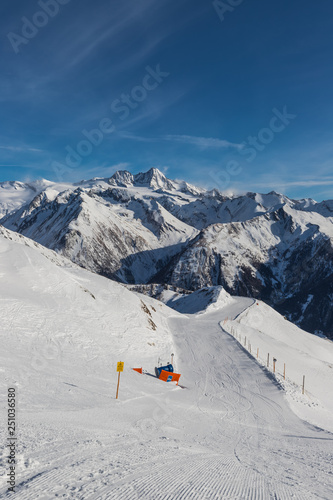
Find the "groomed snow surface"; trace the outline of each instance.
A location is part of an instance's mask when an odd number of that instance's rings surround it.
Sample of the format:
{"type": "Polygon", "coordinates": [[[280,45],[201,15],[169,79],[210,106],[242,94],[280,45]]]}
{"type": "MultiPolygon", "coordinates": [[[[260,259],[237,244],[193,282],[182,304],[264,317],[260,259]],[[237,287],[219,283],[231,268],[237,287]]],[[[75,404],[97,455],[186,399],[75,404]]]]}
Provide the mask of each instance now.
{"type": "Polygon", "coordinates": [[[219,288],[203,291],[211,300],[200,300],[199,293],[186,297],[183,306],[177,305],[178,312],[153,299],[131,292],[122,286],[77,267],[65,259],[14,233],[0,229],[0,256],[1,412],[1,472],[0,497],[24,500],[65,498],[102,500],[251,499],[333,499],[332,449],[333,391],[332,387],[333,343],[302,332],[264,304],[243,298],[232,298],[219,288]],[[6,404],[8,386],[17,389],[17,444],[16,493],[7,493],[6,404]],[[169,362],[171,353],[175,354],[175,368],[181,375],[180,386],[159,381],[153,375],[158,358],[169,362]],[[115,399],[117,379],[116,361],[125,361],[125,371],[121,374],[119,400],[115,399]],[[277,375],[264,365],[267,351],[277,358],[277,375]],[[287,364],[287,380],[283,381],[281,366],[287,364]],[[141,375],[130,369],[142,366],[147,373],[141,375]],[[306,375],[305,395],[301,394],[302,375],[306,375]],[[262,359],[256,360],[257,346],[262,359]]]}

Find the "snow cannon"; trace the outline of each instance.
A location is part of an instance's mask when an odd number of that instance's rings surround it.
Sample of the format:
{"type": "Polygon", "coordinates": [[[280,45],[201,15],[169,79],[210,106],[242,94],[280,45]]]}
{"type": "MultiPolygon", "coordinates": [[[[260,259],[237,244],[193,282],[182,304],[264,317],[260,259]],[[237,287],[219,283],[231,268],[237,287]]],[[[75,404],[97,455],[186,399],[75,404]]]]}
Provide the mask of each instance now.
{"type": "Polygon", "coordinates": [[[155,367],[155,373],[157,378],[160,378],[161,374],[162,371],[169,372],[173,373],[174,371],[173,365],[171,364],[167,364],[169,365],[159,367],[155,367]]]}
{"type": "Polygon", "coordinates": [[[174,369],[172,364],[167,364],[169,365],[159,367],[155,367],[155,369],[156,377],[160,380],[166,382],[175,382],[178,386],[179,379],[181,375],[176,373],[174,373],[174,369]]]}

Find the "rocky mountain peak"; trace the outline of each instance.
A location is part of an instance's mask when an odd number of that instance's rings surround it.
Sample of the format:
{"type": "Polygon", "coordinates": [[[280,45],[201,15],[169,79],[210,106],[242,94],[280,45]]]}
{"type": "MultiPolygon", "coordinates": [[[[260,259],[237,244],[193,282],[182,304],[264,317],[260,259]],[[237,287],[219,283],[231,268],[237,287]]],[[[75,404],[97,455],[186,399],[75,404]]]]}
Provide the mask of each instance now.
{"type": "Polygon", "coordinates": [[[129,172],[125,170],[120,170],[116,172],[115,172],[111,178],[109,180],[109,184],[114,185],[121,187],[126,187],[133,186],[134,180],[134,179],[133,175],[129,172]]]}
{"type": "Polygon", "coordinates": [[[152,168],[144,173],[139,173],[134,176],[134,181],[136,186],[145,186],[153,188],[154,190],[161,189],[171,190],[175,189],[175,185],[168,179],[165,176],[161,171],[156,168],[152,168]]]}

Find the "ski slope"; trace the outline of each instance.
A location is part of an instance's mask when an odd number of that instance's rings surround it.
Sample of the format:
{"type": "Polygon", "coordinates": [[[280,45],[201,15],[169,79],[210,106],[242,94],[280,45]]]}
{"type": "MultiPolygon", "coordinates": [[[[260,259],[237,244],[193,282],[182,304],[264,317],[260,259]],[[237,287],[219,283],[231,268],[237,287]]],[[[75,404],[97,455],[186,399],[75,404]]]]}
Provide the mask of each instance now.
{"type": "MultiPolygon", "coordinates": [[[[6,388],[16,386],[18,397],[17,497],[21,500],[65,498],[102,500],[269,499],[329,499],[333,497],[332,447],[333,433],[299,419],[292,410],[278,381],[243,349],[235,338],[220,327],[226,317],[232,322],[244,316],[250,326],[252,299],[233,298],[215,292],[215,302],[197,314],[179,313],[148,297],[135,294],[118,284],[79,268],[60,256],[19,235],[2,229],[0,236],[0,269],[1,401],[6,401],[6,388]],[[152,374],[159,356],[168,361],[171,352],[175,353],[175,369],[182,374],[179,387],[159,381],[152,374]],[[119,399],[115,399],[117,377],[116,361],[125,361],[125,370],[121,376],[119,399]],[[143,375],[133,372],[131,367],[142,367],[148,372],[143,375]]],[[[6,488],[6,427],[1,425],[1,455],[0,498],[13,498],[6,488]]],[[[1,420],[5,422],[5,404],[1,404],[1,420]]],[[[328,350],[332,355],[331,344],[327,343],[328,350]]]]}
{"type": "Polygon", "coordinates": [[[284,389],[289,403],[296,414],[309,422],[333,432],[333,343],[329,339],[320,338],[301,330],[295,325],[287,321],[278,313],[261,301],[254,301],[254,303],[234,320],[223,321],[221,325],[223,329],[231,333],[248,352],[250,348],[252,355],[257,359],[259,363],[267,367],[267,355],[270,371],[273,371],[273,358],[276,358],[275,369],[275,376],[284,389]],[[303,383],[303,375],[305,379],[305,396],[301,394],[300,387],[303,383]]]}

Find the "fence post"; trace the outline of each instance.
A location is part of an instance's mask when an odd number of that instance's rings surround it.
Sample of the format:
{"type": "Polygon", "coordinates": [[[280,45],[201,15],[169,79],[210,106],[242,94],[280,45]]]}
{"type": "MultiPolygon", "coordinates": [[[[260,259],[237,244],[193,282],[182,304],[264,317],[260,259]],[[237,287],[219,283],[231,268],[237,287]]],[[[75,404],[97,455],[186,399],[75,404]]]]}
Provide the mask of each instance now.
{"type": "Polygon", "coordinates": [[[246,337],[245,335],[244,345],[246,348],[246,337]]]}
{"type": "Polygon", "coordinates": [[[302,391],[303,396],[305,392],[305,375],[303,375],[303,380],[302,391]]]}
{"type": "Polygon", "coordinates": [[[284,371],[283,376],[285,381],[286,370],[286,366],[284,362],[284,371]]]}
{"type": "Polygon", "coordinates": [[[269,354],[268,352],[267,359],[267,367],[269,367],[269,354]]]}

